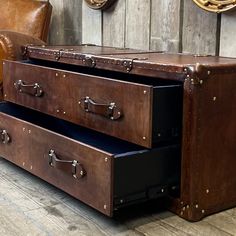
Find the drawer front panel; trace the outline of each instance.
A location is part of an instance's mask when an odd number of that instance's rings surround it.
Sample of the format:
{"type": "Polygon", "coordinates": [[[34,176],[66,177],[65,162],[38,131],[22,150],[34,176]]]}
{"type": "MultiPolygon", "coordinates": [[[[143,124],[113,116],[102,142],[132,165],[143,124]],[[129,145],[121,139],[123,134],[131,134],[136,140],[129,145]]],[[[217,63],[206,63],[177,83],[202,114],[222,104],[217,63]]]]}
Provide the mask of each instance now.
{"type": "Polygon", "coordinates": [[[45,180],[105,214],[111,216],[113,211],[112,194],[112,164],[113,160],[112,155],[107,153],[83,144],[27,122],[21,120],[0,112],[0,155],[21,167],[45,180]]]}
{"type": "Polygon", "coordinates": [[[152,98],[153,88],[150,86],[115,80],[69,72],[16,62],[5,62],[4,67],[4,92],[5,100],[13,102],[72,122],[107,134],[125,140],[147,147],[151,147],[152,141],[152,98]]]}

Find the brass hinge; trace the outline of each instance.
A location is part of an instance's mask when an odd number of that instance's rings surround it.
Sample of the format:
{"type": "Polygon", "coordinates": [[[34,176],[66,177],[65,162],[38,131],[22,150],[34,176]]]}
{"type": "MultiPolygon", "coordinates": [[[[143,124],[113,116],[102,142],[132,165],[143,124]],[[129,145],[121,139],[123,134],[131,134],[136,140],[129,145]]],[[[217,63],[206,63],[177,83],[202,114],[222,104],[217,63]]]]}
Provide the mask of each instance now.
{"type": "Polygon", "coordinates": [[[60,60],[62,53],[64,50],[65,49],[61,49],[59,50],[55,52],[54,51],[55,60],[58,61],[60,60]]]}
{"type": "Polygon", "coordinates": [[[125,60],[124,60],[122,64],[125,69],[125,71],[129,73],[129,71],[130,73],[133,67],[133,61],[136,59],[127,59],[125,60]]]}
{"type": "Polygon", "coordinates": [[[82,56],[82,60],[83,64],[87,66],[87,67],[94,68],[96,66],[96,62],[94,58],[93,59],[93,55],[86,54],[82,56]]]}

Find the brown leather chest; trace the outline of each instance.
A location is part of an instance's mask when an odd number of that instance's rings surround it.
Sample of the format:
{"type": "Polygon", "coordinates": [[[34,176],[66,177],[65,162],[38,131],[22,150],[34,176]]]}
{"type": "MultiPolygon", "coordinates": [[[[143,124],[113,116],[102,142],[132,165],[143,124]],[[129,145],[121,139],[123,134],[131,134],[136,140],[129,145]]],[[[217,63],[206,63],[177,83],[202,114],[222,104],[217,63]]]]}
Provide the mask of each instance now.
{"type": "Polygon", "coordinates": [[[115,210],[127,205],[158,198],[164,197],[166,206],[184,218],[193,221],[198,220],[207,215],[236,205],[236,177],[234,173],[236,146],[236,129],[235,118],[236,60],[228,58],[195,56],[191,55],[171,54],[91,46],[87,45],[74,47],[54,46],[43,47],[29,46],[25,49],[26,60],[19,62],[4,61],[4,101],[0,108],[0,126],[1,134],[0,155],[70,194],[107,215],[112,216],[115,210]]]}

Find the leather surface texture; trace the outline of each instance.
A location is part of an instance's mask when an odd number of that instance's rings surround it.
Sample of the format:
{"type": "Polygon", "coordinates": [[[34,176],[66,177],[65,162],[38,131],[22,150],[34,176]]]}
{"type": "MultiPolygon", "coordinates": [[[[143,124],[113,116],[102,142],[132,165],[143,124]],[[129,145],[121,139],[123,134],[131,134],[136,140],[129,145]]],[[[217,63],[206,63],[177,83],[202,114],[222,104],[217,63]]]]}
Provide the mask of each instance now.
{"type": "Polygon", "coordinates": [[[2,62],[4,59],[11,60],[19,60],[22,58],[21,47],[24,45],[35,44],[40,45],[44,44],[47,39],[48,33],[52,10],[52,7],[49,1],[23,0],[0,0],[0,62],[0,100],[2,100],[2,62]]]}
{"type": "Polygon", "coordinates": [[[45,1],[27,0],[0,0],[0,30],[9,30],[21,33],[32,36],[39,39],[46,41],[48,32],[49,23],[51,15],[52,8],[49,2],[45,1]]]}

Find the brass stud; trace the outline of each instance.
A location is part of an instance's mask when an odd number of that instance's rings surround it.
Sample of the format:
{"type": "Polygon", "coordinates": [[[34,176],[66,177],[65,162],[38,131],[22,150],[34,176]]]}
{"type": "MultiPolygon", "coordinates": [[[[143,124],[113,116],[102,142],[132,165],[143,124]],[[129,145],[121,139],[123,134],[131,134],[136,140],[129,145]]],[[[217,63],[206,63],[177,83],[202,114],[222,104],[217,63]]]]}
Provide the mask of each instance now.
{"type": "Polygon", "coordinates": [[[108,158],[107,157],[104,159],[106,163],[107,161],[108,163],[108,158]]]}
{"type": "Polygon", "coordinates": [[[25,162],[23,162],[22,165],[25,166],[25,162]]]}
{"type": "Polygon", "coordinates": [[[31,131],[31,130],[29,130],[28,132],[30,135],[31,131]]]}
{"type": "Polygon", "coordinates": [[[200,80],[199,83],[202,84],[203,84],[203,80],[200,80]]]}
{"type": "Polygon", "coordinates": [[[146,137],[144,135],[143,140],[146,140],[146,137]]]}
{"type": "Polygon", "coordinates": [[[207,195],[209,193],[209,189],[207,189],[206,191],[207,195]]]}
{"type": "Polygon", "coordinates": [[[56,73],[56,77],[58,77],[58,73],[56,73]]]}
{"type": "Polygon", "coordinates": [[[33,168],[32,164],[30,167],[31,171],[33,168]]]}
{"type": "Polygon", "coordinates": [[[24,126],[23,128],[23,132],[25,132],[26,128],[24,126]]]}
{"type": "Polygon", "coordinates": [[[214,96],[213,99],[213,101],[216,101],[217,98],[214,96]]]}
{"type": "Polygon", "coordinates": [[[161,189],[161,191],[163,194],[165,190],[163,189],[161,189]]]}
{"type": "Polygon", "coordinates": [[[5,62],[3,62],[3,65],[5,65],[5,62]]]}
{"type": "Polygon", "coordinates": [[[180,204],[183,205],[184,203],[182,200],[180,204]]]}
{"type": "Polygon", "coordinates": [[[4,97],[7,97],[7,94],[4,94],[4,97]]]}
{"type": "Polygon", "coordinates": [[[147,91],[145,90],[142,92],[145,94],[147,94],[147,91]]]}
{"type": "Polygon", "coordinates": [[[198,208],[200,206],[197,204],[196,203],[195,208],[198,208]]]}
{"type": "Polygon", "coordinates": [[[81,169],[80,174],[82,177],[84,174],[84,173],[81,169]]]}
{"type": "Polygon", "coordinates": [[[207,74],[210,75],[211,73],[211,71],[207,71],[207,74]]]}
{"type": "Polygon", "coordinates": [[[186,208],[189,209],[189,205],[187,205],[186,208]]]}
{"type": "Polygon", "coordinates": [[[64,78],[67,76],[64,74],[63,77],[64,78]]]}
{"type": "Polygon", "coordinates": [[[120,203],[122,204],[124,202],[123,199],[120,199],[120,203]]]}
{"type": "Polygon", "coordinates": [[[63,113],[64,114],[66,114],[65,110],[63,113]]]}
{"type": "Polygon", "coordinates": [[[183,215],[183,211],[181,211],[180,215],[182,216],[183,215]]]}
{"type": "Polygon", "coordinates": [[[205,212],[205,210],[200,211],[202,212],[203,215],[205,212]]]}
{"type": "Polygon", "coordinates": [[[58,108],[56,112],[59,113],[60,111],[58,108]]]}
{"type": "Polygon", "coordinates": [[[104,209],[106,210],[107,209],[107,205],[104,205],[104,209]]]}

